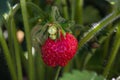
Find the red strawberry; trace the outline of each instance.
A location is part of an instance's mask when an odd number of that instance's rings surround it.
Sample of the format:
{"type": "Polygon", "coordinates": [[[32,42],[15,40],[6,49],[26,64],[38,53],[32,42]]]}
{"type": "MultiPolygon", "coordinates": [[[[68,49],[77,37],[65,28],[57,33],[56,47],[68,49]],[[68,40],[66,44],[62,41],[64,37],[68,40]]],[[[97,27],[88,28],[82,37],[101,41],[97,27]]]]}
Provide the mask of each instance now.
{"type": "Polygon", "coordinates": [[[65,36],[63,36],[62,32],[60,36],[58,39],[54,40],[53,40],[50,38],[48,38],[42,46],[42,50],[41,48],[42,52],[42,56],[43,60],[45,63],[46,64],[53,67],[58,66],[62,66],[62,67],[66,65],[74,56],[77,50],[78,45],[78,41],[77,40],[72,34],[68,33],[67,32],[65,36]]]}

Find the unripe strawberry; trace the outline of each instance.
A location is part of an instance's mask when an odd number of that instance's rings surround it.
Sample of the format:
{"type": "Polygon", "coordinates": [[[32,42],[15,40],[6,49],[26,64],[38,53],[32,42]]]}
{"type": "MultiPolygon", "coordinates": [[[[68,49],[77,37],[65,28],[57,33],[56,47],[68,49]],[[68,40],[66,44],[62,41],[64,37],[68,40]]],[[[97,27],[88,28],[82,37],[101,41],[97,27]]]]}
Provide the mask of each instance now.
{"type": "Polygon", "coordinates": [[[72,34],[68,33],[66,33],[65,37],[61,32],[60,37],[55,40],[54,40],[50,38],[48,38],[42,46],[41,52],[42,50],[42,56],[43,60],[45,63],[46,64],[53,67],[58,66],[62,66],[62,67],[66,65],[74,56],[77,50],[78,45],[78,41],[77,40],[72,34]]]}

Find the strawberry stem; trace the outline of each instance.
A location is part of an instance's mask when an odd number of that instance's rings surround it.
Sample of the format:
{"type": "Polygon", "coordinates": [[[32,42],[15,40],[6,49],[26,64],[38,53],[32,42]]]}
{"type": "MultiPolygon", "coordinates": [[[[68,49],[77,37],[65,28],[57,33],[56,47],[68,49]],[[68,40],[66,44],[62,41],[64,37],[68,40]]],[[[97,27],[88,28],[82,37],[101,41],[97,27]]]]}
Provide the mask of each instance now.
{"type": "Polygon", "coordinates": [[[61,31],[59,32],[62,32],[63,36],[64,35],[65,37],[66,33],[65,31],[59,23],[55,23],[57,28],[61,31]]]}
{"type": "Polygon", "coordinates": [[[61,30],[64,37],[66,35],[65,30],[64,32],[63,27],[61,30]]]}
{"type": "Polygon", "coordinates": [[[51,19],[54,23],[56,21],[56,17],[60,15],[57,7],[55,6],[53,6],[52,9],[51,15],[51,19]]]}
{"type": "Polygon", "coordinates": [[[58,67],[56,75],[54,80],[58,80],[59,75],[60,71],[62,68],[63,67],[58,67]]]}
{"type": "Polygon", "coordinates": [[[57,22],[56,18],[60,16],[60,14],[57,7],[55,6],[52,7],[51,18],[52,22],[55,23],[57,28],[61,30],[62,33],[65,37],[66,34],[64,30],[61,25],[57,22]]]}

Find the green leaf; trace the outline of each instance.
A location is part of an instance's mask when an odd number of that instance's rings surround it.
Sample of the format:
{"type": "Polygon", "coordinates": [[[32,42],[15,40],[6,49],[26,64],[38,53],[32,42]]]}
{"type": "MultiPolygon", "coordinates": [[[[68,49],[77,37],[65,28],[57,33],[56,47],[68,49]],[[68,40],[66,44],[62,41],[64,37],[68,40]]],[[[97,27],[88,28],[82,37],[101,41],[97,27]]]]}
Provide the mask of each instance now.
{"type": "Polygon", "coordinates": [[[1,25],[3,20],[3,16],[6,17],[6,16],[9,11],[9,0],[0,0],[0,27],[1,25]]]}
{"type": "Polygon", "coordinates": [[[107,0],[110,4],[114,6],[115,10],[120,12],[120,5],[119,7],[120,3],[120,0],[107,0]]]}
{"type": "Polygon", "coordinates": [[[83,71],[73,70],[72,73],[65,73],[62,78],[58,79],[61,80],[106,80],[104,77],[100,76],[99,76],[94,72],[87,71],[83,71]]]}

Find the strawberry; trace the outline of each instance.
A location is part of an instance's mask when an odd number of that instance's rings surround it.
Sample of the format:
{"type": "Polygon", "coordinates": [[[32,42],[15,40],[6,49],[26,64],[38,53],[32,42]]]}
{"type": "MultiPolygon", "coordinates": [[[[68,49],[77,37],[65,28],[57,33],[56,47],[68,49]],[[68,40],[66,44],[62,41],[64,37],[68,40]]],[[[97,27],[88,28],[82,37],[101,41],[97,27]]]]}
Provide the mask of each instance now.
{"type": "Polygon", "coordinates": [[[78,45],[78,41],[77,40],[71,33],[67,33],[64,35],[61,33],[59,37],[60,38],[58,38],[54,40],[49,37],[50,38],[46,39],[45,43],[42,45],[41,49],[43,61],[49,66],[53,67],[60,66],[64,67],[74,56],[77,50],[78,45]]]}

